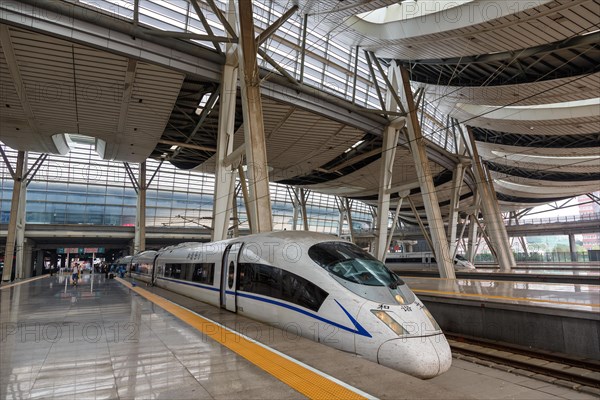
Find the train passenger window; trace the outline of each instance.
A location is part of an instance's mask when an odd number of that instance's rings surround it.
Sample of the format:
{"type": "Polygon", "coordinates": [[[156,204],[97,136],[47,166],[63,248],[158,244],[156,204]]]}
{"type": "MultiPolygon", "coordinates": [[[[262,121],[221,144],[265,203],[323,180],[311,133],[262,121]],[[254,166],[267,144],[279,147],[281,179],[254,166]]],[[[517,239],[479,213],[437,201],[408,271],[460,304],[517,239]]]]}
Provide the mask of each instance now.
{"type": "Polygon", "coordinates": [[[352,243],[344,242],[325,242],[313,245],[308,251],[309,256],[320,266],[335,276],[354,283],[371,286],[387,286],[396,284],[398,277],[385,267],[385,265],[368,253],[352,243]]]}
{"type": "Polygon", "coordinates": [[[328,293],[309,281],[297,275],[279,268],[262,264],[248,263],[240,263],[238,266],[239,275],[238,282],[238,290],[259,294],[287,301],[315,311],[317,311],[327,297],[328,293]]]}
{"type": "Polygon", "coordinates": [[[317,311],[325,299],[328,295],[328,293],[307,280],[301,277],[287,271],[283,271],[282,276],[282,299],[303,306],[303,307],[317,311]]]}
{"type": "Polygon", "coordinates": [[[203,283],[212,285],[214,282],[214,269],[215,263],[199,263],[197,264],[192,264],[193,269],[192,270],[191,280],[195,282],[203,283]]]}
{"type": "Polygon", "coordinates": [[[181,275],[182,265],[180,264],[171,264],[167,263],[169,264],[165,264],[165,272],[164,276],[177,279],[181,279],[181,275]]]}

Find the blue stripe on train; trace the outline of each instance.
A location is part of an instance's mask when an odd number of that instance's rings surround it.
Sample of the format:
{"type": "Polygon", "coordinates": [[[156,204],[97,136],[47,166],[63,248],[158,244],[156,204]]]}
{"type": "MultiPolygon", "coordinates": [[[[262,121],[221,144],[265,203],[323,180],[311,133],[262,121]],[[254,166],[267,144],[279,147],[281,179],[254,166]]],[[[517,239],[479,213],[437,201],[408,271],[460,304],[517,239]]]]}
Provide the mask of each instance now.
{"type": "MultiPolygon", "coordinates": [[[[238,296],[274,305],[291,310],[318,320],[352,333],[367,337],[373,337],[369,333],[359,322],[355,320],[347,310],[336,300],[335,301],[354,325],[354,329],[340,324],[322,317],[298,307],[275,300],[271,298],[260,297],[246,292],[237,292],[238,296]]],[[[161,277],[157,278],[175,283],[197,287],[203,289],[219,292],[220,290],[216,288],[191,282],[189,282],[161,277]]],[[[234,295],[237,293],[233,291],[226,291],[226,294],[234,295]]]]}

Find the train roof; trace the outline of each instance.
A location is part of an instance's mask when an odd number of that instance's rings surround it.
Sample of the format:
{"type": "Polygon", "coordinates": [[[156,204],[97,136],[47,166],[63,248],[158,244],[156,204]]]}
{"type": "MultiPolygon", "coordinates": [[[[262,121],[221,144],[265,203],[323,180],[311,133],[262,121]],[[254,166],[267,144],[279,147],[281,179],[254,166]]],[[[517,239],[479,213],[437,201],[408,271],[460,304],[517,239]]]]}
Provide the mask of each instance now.
{"type": "Polygon", "coordinates": [[[346,242],[346,240],[340,238],[336,235],[305,231],[273,231],[271,232],[261,233],[238,237],[215,242],[187,242],[162,248],[159,252],[173,251],[179,249],[217,245],[224,246],[232,242],[239,241],[247,243],[252,242],[262,243],[270,241],[301,242],[308,246],[325,241],[337,241],[346,242]]]}

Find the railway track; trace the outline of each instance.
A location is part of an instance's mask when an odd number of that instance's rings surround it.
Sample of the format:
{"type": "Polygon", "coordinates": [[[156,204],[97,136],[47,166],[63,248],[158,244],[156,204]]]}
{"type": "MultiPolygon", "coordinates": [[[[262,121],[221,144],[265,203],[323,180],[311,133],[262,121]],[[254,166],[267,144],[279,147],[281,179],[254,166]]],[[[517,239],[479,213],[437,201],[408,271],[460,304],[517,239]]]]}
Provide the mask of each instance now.
{"type": "Polygon", "coordinates": [[[524,347],[450,333],[445,333],[455,357],[520,375],[524,375],[584,392],[600,395],[600,361],[596,360],[572,357],[560,354],[531,349],[524,347]]]}

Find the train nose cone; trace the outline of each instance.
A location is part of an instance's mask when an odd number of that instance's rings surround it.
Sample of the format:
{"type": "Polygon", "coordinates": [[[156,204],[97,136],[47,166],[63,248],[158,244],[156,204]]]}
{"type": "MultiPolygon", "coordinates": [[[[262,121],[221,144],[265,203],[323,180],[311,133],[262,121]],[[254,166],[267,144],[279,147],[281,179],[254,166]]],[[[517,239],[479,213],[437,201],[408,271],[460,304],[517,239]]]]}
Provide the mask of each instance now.
{"type": "Polygon", "coordinates": [[[441,334],[427,337],[407,338],[401,338],[390,340],[382,344],[378,351],[378,363],[416,377],[423,379],[429,379],[446,372],[451,366],[452,357],[449,345],[444,335],[441,334]]]}

